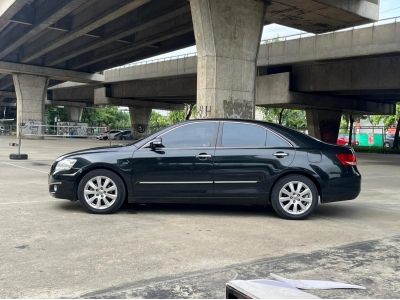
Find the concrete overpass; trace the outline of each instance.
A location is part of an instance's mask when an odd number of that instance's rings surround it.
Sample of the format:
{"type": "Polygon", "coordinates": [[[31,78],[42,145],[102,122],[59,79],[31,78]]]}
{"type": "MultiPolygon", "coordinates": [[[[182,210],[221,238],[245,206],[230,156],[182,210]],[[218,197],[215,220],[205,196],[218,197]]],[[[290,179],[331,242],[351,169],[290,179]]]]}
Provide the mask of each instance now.
{"type": "Polygon", "coordinates": [[[197,99],[199,106],[211,111],[209,117],[226,116],[223,101],[228,99],[232,104],[243,103],[244,110],[239,112],[239,117],[254,117],[255,65],[263,25],[273,22],[318,33],[365,23],[378,18],[379,0],[295,0],[189,0],[122,0],[108,1],[86,0],[3,0],[0,5],[0,71],[3,75],[0,81],[0,91],[16,91],[18,123],[28,120],[41,124],[43,120],[43,105],[47,87],[65,80],[73,80],[79,82],[102,82],[102,76],[95,72],[191,45],[196,44],[199,52],[198,69],[197,99]],[[240,72],[231,72],[233,67],[240,72]]]}
{"type": "MultiPolygon", "coordinates": [[[[393,19],[365,27],[318,35],[292,36],[280,40],[264,41],[260,47],[257,62],[257,72],[256,105],[278,107],[307,109],[310,120],[316,119],[318,115],[331,116],[335,125],[342,112],[357,114],[392,114],[395,110],[395,103],[400,100],[400,23],[393,19]]],[[[135,106],[144,106],[156,108],[174,109],[179,103],[196,103],[197,57],[194,53],[189,55],[117,68],[104,72],[106,85],[80,85],[66,84],[60,85],[51,90],[49,98],[59,101],[87,101],[96,104],[135,106]]],[[[228,117],[236,117],[238,106],[225,108],[228,117]]]]}

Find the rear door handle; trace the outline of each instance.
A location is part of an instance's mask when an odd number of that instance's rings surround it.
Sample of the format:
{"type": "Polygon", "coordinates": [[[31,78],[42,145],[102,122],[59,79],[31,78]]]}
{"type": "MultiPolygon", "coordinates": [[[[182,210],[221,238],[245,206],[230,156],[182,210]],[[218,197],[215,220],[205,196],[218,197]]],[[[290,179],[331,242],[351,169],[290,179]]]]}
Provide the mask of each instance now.
{"type": "Polygon", "coordinates": [[[200,160],[207,160],[211,158],[212,156],[212,155],[205,153],[201,153],[197,155],[196,154],[196,158],[200,160]]]}
{"type": "Polygon", "coordinates": [[[272,155],[278,158],[282,158],[288,156],[289,156],[289,154],[284,152],[277,152],[272,155]]]}

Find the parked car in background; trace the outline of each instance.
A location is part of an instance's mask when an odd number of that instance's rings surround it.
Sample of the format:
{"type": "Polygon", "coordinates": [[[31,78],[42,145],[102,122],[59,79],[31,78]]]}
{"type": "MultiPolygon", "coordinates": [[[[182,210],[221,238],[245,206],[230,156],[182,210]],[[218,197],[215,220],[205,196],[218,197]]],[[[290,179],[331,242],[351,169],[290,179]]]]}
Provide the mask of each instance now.
{"type": "Polygon", "coordinates": [[[110,140],[114,139],[114,136],[119,133],[123,131],[121,130],[111,130],[106,132],[105,132],[96,137],[97,139],[102,140],[110,140]]]}
{"type": "Polygon", "coordinates": [[[386,134],[384,143],[384,147],[387,148],[392,148],[394,143],[395,134],[386,134]]]}
{"type": "Polygon", "coordinates": [[[125,201],[132,203],[192,203],[266,206],[270,204],[279,216],[290,219],[303,219],[311,214],[319,203],[324,203],[354,199],[359,195],[361,186],[361,176],[356,166],[357,160],[352,148],[328,144],[291,129],[275,124],[260,121],[217,119],[206,120],[193,120],[174,125],[136,142],[125,146],[104,147],[73,152],[59,157],[51,167],[49,177],[49,192],[53,197],[79,201],[88,212],[101,214],[112,213],[118,210],[125,201]]]}
{"type": "MultiPolygon", "coordinates": [[[[345,146],[349,145],[349,139],[348,135],[344,134],[339,134],[337,141],[337,144],[340,145],[345,145],[345,146]]],[[[354,139],[352,139],[352,146],[357,146],[359,145],[359,141],[358,141],[354,139]]]]}
{"type": "Polygon", "coordinates": [[[133,140],[133,136],[131,131],[129,130],[125,130],[120,132],[116,134],[115,134],[113,139],[116,140],[133,140]]]}

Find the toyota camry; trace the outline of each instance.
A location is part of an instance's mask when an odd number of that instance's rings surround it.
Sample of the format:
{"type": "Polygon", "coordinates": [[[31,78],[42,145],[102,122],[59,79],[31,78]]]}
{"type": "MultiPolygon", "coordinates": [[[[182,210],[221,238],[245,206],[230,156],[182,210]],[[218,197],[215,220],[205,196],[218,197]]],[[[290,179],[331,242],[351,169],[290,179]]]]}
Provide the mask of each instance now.
{"type": "Polygon", "coordinates": [[[354,151],[348,147],[328,144],[291,129],[275,124],[260,121],[215,119],[193,120],[174,125],[129,145],[88,149],[67,154],[60,157],[52,165],[49,176],[49,191],[52,196],[79,202],[88,212],[101,214],[112,213],[118,210],[125,201],[132,203],[190,203],[271,206],[280,217],[291,219],[303,219],[309,216],[319,204],[356,198],[360,192],[361,176],[356,166],[357,162],[354,151]]]}

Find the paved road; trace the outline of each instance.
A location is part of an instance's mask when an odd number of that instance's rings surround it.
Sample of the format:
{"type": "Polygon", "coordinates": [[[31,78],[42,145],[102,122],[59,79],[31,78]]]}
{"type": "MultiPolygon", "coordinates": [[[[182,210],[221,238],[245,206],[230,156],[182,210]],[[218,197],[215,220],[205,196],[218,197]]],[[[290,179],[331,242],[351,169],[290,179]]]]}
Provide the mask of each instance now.
{"type": "Polygon", "coordinates": [[[47,191],[47,172],[52,161],[59,155],[68,151],[107,144],[106,142],[66,139],[62,140],[24,141],[23,149],[31,158],[27,161],[9,161],[8,154],[13,151],[8,145],[10,138],[0,136],[0,297],[79,297],[84,295],[92,297],[110,296],[127,297],[183,297],[224,296],[223,283],[231,279],[265,277],[270,271],[294,278],[336,279],[367,286],[367,294],[340,294],[333,292],[320,295],[328,297],[398,297],[400,283],[399,268],[400,198],[399,193],[400,155],[359,154],[359,166],[363,176],[363,190],[358,200],[321,206],[310,220],[296,222],[279,219],[271,210],[259,208],[160,205],[138,206],[127,206],[115,215],[102,216],[86,214],[78,204],[51,198],[47,191]],[[346,255],[347,251],[362,254],[368,248],[365,259],[359,259],[360,255],[346,255]],[[301,260],[296,270],[287,267],[301,260]],[[197,287],[192,278],[199,278],[197,287]]]}

